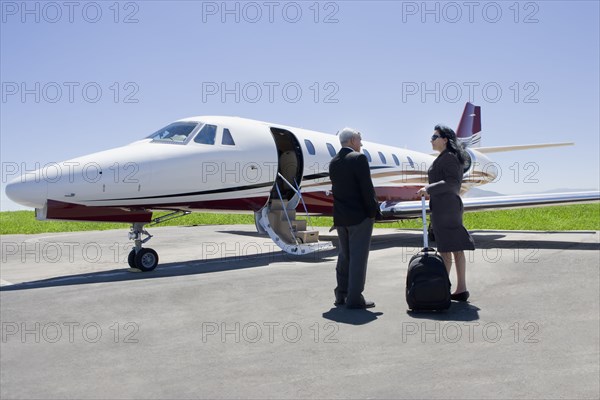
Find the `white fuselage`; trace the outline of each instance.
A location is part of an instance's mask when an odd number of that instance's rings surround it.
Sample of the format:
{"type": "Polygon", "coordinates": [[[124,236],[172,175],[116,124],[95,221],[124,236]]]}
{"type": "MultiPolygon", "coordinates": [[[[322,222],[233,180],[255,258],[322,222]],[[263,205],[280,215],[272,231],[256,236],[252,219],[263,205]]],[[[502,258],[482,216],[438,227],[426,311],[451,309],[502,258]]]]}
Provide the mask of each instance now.
{"type": "MultiPolygon", "coordinates": [[[[274,186],[279,172],[294,185],[300,184],[309,212],[329,214],[332,206],[331,185],[328,176],[328,163],[341,146],[336,136],[319,132],[235,117],[204,116],[184,119],[176,122],[198,123],[198,127],[183,141],[146,139],[124,146],[65,161],[15,179],[7,185],[6,194],[15,202],[34,208],[44,208],[49,200],[90,207],[121,207],[131,209],[202,209],[259,210],[275,192],[274,186]],[[208,124],[216,127],[213,144],[198,143],[199,128],[208,124]],[[286,139],[276,140],[277,135],[286,139]]],[[[372,176],[378,199],[397,201],[418,199],[417,190],[427,183],[427,170],[436,156],[400,148],[364,141],[362,151],[369,156],[372,176]]],[[[496,176],[488,158],[470,149],[472,164],[464,179],[462,191],[494,180],[496,176]]]]}

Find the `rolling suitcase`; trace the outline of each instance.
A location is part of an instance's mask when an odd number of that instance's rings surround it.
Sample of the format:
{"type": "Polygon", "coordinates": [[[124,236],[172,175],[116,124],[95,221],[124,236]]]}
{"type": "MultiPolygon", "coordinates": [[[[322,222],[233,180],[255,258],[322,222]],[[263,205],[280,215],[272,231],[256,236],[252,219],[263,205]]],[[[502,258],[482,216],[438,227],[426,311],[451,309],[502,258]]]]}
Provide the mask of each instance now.
{"type": "Polygon", "coordinates": [[[409,309],[416,311],[444,311],[448,309],[451,303],[450,292],[450,282],[444,262],[442,258],[434,248],[429,247],[426,219],[425,202],[425,198],[423,195],[422,200],[423,234],[424,242],[424,248],[410,259],[408,269],[406,283],[406,299],[409,309]]]}

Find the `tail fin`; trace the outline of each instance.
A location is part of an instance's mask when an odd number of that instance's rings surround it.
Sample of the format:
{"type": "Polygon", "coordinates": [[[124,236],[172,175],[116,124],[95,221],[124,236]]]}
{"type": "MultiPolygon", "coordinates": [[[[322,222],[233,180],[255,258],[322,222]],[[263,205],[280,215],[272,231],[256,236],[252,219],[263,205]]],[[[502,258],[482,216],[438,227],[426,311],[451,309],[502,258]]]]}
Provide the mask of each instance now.
{"type": "Polygon", "coordinates": [[[480,147],[481,135],[481,106],[476,106],[469,102],[467,102],[457,129],[456,131],[457,137],[463,147],[471,147],[475,148],[480,147]]]}

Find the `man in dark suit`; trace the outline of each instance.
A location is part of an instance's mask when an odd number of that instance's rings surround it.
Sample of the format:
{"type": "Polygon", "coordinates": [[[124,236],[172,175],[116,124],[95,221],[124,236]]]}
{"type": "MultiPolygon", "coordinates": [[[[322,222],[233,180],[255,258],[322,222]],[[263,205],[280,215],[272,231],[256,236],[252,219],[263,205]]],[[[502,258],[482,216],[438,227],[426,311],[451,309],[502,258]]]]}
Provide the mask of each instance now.
{"type": "Polygon", "coordinates": [[[376,306],[373,302],[365,300],[362,294],[364,289],[369,251],[374,221],[380,212],[371,178],[369,165],[366,156],[359,151],[362,145],[360,132],[350,128],[344,128],[338,135],[342,148],[333,158],[330,163],[329,170],[334,200],[334,225],[337,229],[339,240],[339,254],[336,268],[337,286],[334,291],[335,297],[335,305],[341,305],[346,304],[347,308],[368,308],[376,306]]]}

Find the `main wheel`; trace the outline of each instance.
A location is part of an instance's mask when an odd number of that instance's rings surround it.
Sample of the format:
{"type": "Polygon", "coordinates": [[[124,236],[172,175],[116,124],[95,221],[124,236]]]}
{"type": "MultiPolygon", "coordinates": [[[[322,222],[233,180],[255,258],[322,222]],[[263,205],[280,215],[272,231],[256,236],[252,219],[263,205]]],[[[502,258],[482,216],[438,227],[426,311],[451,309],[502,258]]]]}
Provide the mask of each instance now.
{"type": "Polygon", "coordinates": [[[150,248],[142,248],[137,253],[134,258],[135,269],[136,267],[142,271],[146,272],[154,270],[158,264],[158,260],[159,260],[157,252],[150,248]]]}

